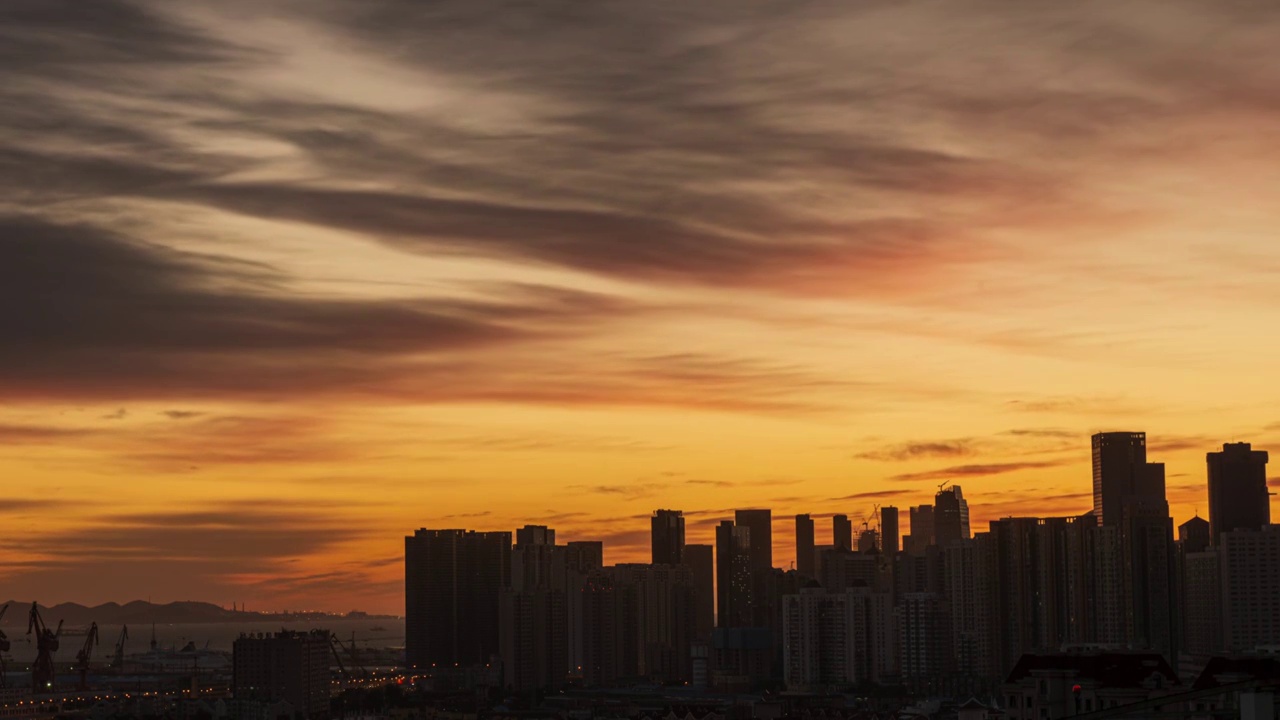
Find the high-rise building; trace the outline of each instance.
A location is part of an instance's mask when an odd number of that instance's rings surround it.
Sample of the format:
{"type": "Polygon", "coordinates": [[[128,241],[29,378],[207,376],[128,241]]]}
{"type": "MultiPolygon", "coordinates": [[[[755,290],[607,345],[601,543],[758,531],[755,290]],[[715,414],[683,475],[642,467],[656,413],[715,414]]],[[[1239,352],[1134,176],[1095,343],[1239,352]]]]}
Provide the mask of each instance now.
{"type": "Polygon", "coordinates": [[[815,586],[803,589],[797,594],[784,596],[782,604],[783,678],[787,689],[793,691],[827,691],[857,683],[856,665],[863,659],[857,656],[857,641],[852,631],[860,628],[849,620],[848,596],[815,586]]]}
{"type": "Polygon", "coordinates": [[[900,551],[899,515],[897,507],[887,506],[880,509],[880,520],[882,551],[889,556],[900,551]]]}
{"type": "Polygon", "coordinates": [[[941,597],[932,593],[908,593],[901,598],[896,610],[897,629],[899,640],[899,656],[901,673],[909,689],[919,693],[935,691],[948,670],[952,658],[947,613],[941,597]]]}
{"type": "Polygon", "coordinates": [[[695,639],[704,643],[709,641],[715,622],[716,603],[715,592],[715,570],[713,556],[713,546],[704,544],[687,544],[684,549],[683,564],[690,568],[695,594],[695,639]]]}
{"type": "Polygon", "coordinates": [[[319,720],[330,717],[329,663],[330,635],[329,631],[316,629],[306,632],[284,630],[271,634],[243,634],[233,642],[232,692],[237,701],[269,703],[286,702],[293,708],[296,717],[319,720]]]}
{"type": "Polygon", "coordinates": [[[1092,442],[1094,515],[1102,525],[1117,525],[1121,523],[1122,505],[1130,497],[1164,501],[1164,465],[1146,462],[1146,435],[1140,432],[1108,432],[1092,435],[1092,442]]]}
{"type": "Polygon", "coordinates": [[[1123,573],[1122,578],[1126,619],[1126,642],[1132,647],[1160,652],[1172,663],[1177,661],[1178,626],[1175,603],[1176,556],[1173,544],[1173,528],[1167,504],[1162,498],[1158,499],[1129,499],[1122,505],[1121,538],[1123,573]]]}
{"type": "Polygon", "coordinates": [[[588,576],[603,567],[603,547],[600,541],[573,541],[563,546],[565,573],[566,605],[566,623],[568,662],[567,672],[570,676],[581,677],[585,666],[584,607],[584,586],[588,576]]]}
{"type": "Polygon", "coordinates": [[[1266,470],[1269,457],[1267,451],[1254,451],[1249,443],[1226,443],[1221,452],[1207,452],[1210,533],[1213,543],[1217,544],[1223,532],[1239,529],[1258,529],[1270,523],[1270,498],[1268,492],[1266,470]]]}
{"type": "Polygon", "coordinates": [[[753,592],[751,552],[752,540],[750,528],[726,520],[717,525],[716,534],[717,626],[726,628],[739,627],[751,627],[753,618],[753,592]]]}
{"type": "Polygon", "coordinates": [[[877,530],[870,528],[866,528],[858,534],[857,551],[861,553],[874,553],[879,551],[879,536],[877,530]]]}
{"type": "Polygon", "coordinates": [[[735,522],[737,526],[749,528],[752,593],[750,626],[755,627],[767,627],[777,629],[780,618],[780,597],[773,592],[772,516],[770,509],[747,509],[735,511],[735,522]]]}
{"type": "Polygon", "coordinates": [[[816,578],[815,562],[816,558],[815,547],[815,524],[809,514],[798,514],[795,518],[796,556],[796,570],[801,574],[809,578],[816,578]]]}
{"type": "Polygon", "coordinates": [[[511,533],[421,529],[405,539],[406,661],[412,667],[429,667],[434,664],[470,666],[488,664],[499,652],[500,599],[503,590],[510,586],[511,558],[511,533]]]}
{"type": "Polygon", "coordinates": [[[956,676],[974,681],[963,690],[969,692],[977,692],[981,681],[998,676],[994,654],[997,598],[995,582],[995,560],[994,547],[990,533],[976,533],[974,537],[953,543],[944,549],[946,580],[944,596],[949,606],[952,634],[952,655],[955,660],[956,676]]]}
{"type": "Polygon", "coordinates": [[[1269,525],[1255,530],[1234,530],[1223,533],[1219,540],[1222,597],[1223,633],[1227,650],[1234,653],[1250,652],[1261,646],[1280,646],[1280,525],[1269,525]]]}
{"type": "Polygon", "coordinates": [[[934,509],[932,505],[913,506],[909,510],[910,527],[909,540],[904,541],[904,550],[917,554],[923,552],[923,548],[935,544],[935,525],[933,513],[934,509]]]}
{"type": "Polygon", "coordinates": [[[750,554],[752,568],[757,571],[766,572],[773,568],[772,529],[771,509],[742,509],[735,511],[735,521],[736,525],[750,529],[750,554]]]}
{"type": "Polygon", "coordinates": [[[568,596],[579,588],[570,588],[565,546],[555,545],[555,531],[544,526],[526,526],[516,531],[516,544],[512,551],[511,587],[503,591],[500,604],[499,637],[504,687],[523,692],[561,686],[570,675],[568,596]]]}
{"type": "MultiPolygon", "coordinates": [[[[634,675],[660,683],[675,684],[688,682],[692,679],[691,650],[696,630],[695,606],[696,592],[690,567],[682,565],[620,564],[608,569],[614,573],[615,586],[624,588],[634,602],[636,641],[624,643],[622,647],[634,647],[636,658],[623,658],[623,668],[635,667],[634,675]]],[[[625,632],[633,632],[629,618],[620,625],[625,632]]]]}
{"type": "Polygon", "coordinates": [[[852,524],[847,515],[841,514],[837,514],[832,517],[832,535],[833,539],[832,544],[834,548],[853,549],[852,530],[852,524]]]}
{"type": "Polygon", "coordinates": [[[677,565],[681,563],[683,550],[685,543],[685,520],[680,510],[660,510],[655,511],[651,519],[651,551],[652,563],[656,564],[677,565]]]}
{"type": "Polygon", "coordinates": [[[932,515],[934,544],[944,547],[952,542],[970,537],[968,502],[963,498],[961,486],[955,485],[938,491],[935,497],[935,502],[932,515]]]}
{"type": "Polygon", "coordinates": [[[1202,665],[1211,657],[1222,653],[1225,649],[1223,641],[1223,598],[1219,557],[1219,548],[1206,548],[1181,555],[1181,618],[1183,637],[1180,647],[1193,661],[1193,666],[1202,665]]]}

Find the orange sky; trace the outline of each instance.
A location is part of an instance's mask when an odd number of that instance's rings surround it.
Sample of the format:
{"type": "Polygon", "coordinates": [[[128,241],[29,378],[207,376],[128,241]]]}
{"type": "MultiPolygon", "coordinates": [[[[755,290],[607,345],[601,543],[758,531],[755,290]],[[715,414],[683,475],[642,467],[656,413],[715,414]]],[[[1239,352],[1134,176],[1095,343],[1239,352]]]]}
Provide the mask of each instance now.
{"type": "Polygon", "coordinates": [[[865,516],[877,504],[919,505],[945,480],[963,485],[977,530],[997,516],[1075,514],[1090,508],[1089,433],[1142,429],[1166,470],[1175,523],[1206,510],[1204,453],[1232,440],[1280,451],[1275,320],[1280,301],[1277,190],[1280,185],[1280,10],[1263,1],[1010,4],[990,1],[519,4],[393,0],[166,3],[105,0],[90,14],[63,0],[19,1],[0,10],[0,398],[0,601],[208,600],[264,608],[401,611],[402,537],[419,526],[509,530],[527,522],[555,526],[561,539],[605,539],[608,562],[647,558],[648,513],[661,506],[685,510],[694,543],[736,507],[773,507],[779,565],[792,559],[790,514],[865,516]]]}

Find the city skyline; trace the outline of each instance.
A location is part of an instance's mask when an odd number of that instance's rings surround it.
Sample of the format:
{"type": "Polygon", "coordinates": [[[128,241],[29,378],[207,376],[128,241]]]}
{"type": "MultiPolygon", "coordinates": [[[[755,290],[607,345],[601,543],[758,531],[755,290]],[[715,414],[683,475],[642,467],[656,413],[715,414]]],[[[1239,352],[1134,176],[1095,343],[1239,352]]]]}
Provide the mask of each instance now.
{"type": "MultiPolygon", "coordinates": [[[[905,536],[911,507],[932,503],[941,482],[962,485],[972,530],[1007,516],[1074,516],[1094,507],[1088,438],[1097,431],[1145,431],[1147,462],[1160,463],[1174,526],[1210,512],[1205,455],[1241,441],[1262,452],[1280,448],[1280,344],[1269,333],[1280,298],[1280,213],[1275,208],[1280,9],[1261,1],[1134,0],[1009,7],[986,0],[911,3],[763,2],[513,4],[495,12],[464,0],[95,1],[17,0],[0,4],[0,471],[0,595],[50,603],[193,599],[263,608],[403,613],[403,534],[419,527],[511,532],[526,523],[554,527],[559,541],[603,541],[606,563],[649,561],[650,512],[682,509],[686,543],[714,546],[716,525],[748,507],[772,510],[773,565],[790,566],[796,513],[811,513],[817,546],[828,541],[831,514],[846,514],[855,535],[875,505],[896,505],[905,536]]],[[[1246,462],[1223,483],[1259,491],[1246,462]]]]}

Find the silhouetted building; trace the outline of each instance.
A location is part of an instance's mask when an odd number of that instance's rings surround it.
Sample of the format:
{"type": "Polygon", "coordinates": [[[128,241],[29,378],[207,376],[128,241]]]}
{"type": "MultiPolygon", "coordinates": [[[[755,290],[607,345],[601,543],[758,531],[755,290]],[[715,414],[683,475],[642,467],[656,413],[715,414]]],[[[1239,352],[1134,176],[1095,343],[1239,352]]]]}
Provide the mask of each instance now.
{"type": "Polygon", "coordinates": [[[1239,529],[1256,530],[1270,523],[1270,498],[1268,492],[1266,470],[1269,457],[1267,451],[1254,451],[1249,443],[1226,443],[1221,452],[1207,452],[1209,508],[1209,519],[1212,543],[1217,545],[1223,532],[1239,529]]]}
{"type": "Polygon", "coordinates": [[[1172,662],[1177,661],[1177,642],[1176,589],[1174,584],[1176,556],[1173,545],[1173,529],[1167,503],[1162,499],[1144,499],[1126,501],[1122,506],[1121,536],[1123,571],[1122,578],[1126,612],[1126,642],[1131,648],[1157,650],[1172,662]]]}
{"type": "Polygon", "coordinates": [[[803,575],[810,578],[816,578],[815,562],[816,558],[815,545],[815,523],[808,514],[798,514],[795,518],[796,556],[796,569],[803,575]]]}
{"type": "Polygon", "coordinates": [[[832,535],[833,539],[832,544],[835,548],[853,549],[852,530],[852,523],[846,515],[840,514],[832,516],[832,535]]]}
{"type": "Polygon", "coordinates": [[[329,662],[330,632],[317,629],[308,632],[282,631],[271,634],[242,635],[233,642],[233,669],[232,692],[237,701],[268,703],[287,702],[298,717],[316,720],[330,717],[329,662]]]}
{"type": "Polygon", "coordinates": [[[971,684],[962,689],[969,694],[977,693],[982,682],[999,674],[995,657],[995,635],[997,623],[998,594],[996,584],[994,545],[990,533],[978,533],[974,537],[953,543],[944,549],[944,567],[946,572],[945,597],[949,606],[952,646],[951,653],[955,660],[955,675],[969,679],[971,684]]]}
{"type": "Polygon", "coordinates": [[[1181,596],[1180,611],[1183,639],[1180,645],[1181,651],[1191,658],[1193,666],[1200,666],[1210,658],[1224,651],[1223,630],[1223,596],[1218,548],[1204,548],[1200,550],[1181,554],[1181,596]]]}
{"type": "Polygon", "coordinates": [[[1280,645],[1280,525],[1269,525],[1255,530],[1234,530],[1223,533],[1219,540],[1224,638],[1228,651],[1236,653],[1249,652],[1260,646],[1280,645]]]}
{"type": "Polygon", "coordinates": [[[412,667],[429,667],[433,665],[481,665],[489,663],[499,652],[500,598],[503,590],[510,586],[511,556],[511,533],[421,529],[405,539],[406,605],[406,662],[412,667]]]}
{"type": "Polygon", "coordinates": [[[783,679],[788,690],[813,692],[834,690],[858,682],[856,667],[861,660],[857,651],[858,639],[852,636],[860,628],[851,621],[848,597],[843,593],[836,593],[814,586],[783,598],[783,679]]]}
{"type": "Polygon", "coordinates": [[[822,552],[819,579],[824,588],[833,592],[839,592],[849,588],[861,586],[881,590],[887,590],[892,580],[891,569],[886,558],[877,552],[864,553],[841,548],[835,548],[822,552]]]}
{"type": "Polygon", "coordinates": [[[900,598],[896,611],[896,619],[899,642],[900,672],[909,689],[917,693],[929,693],[937,690],[943,679],[950,669],[951,651],[947,611],[940,596],[933,593],[908,593],[900,598]]]}
{"type": "Polygon", "coordinates": [[[516,530],[517,543],[512,550],[511,587],[502,592],[499,619],[499,639],[504,687],[523,692],[563,686],[571,672],[569,644],[570,639],[568,599],[570,592],[578,593],[579,587],[570,587],[565,547],[555,545],[555,531],[547,527],[530,525],[516,530]]]}
{"type": "MultiPolygon", "coordinates": [[[[1155,653],[1090,652],[1029,654],[1020,658],[1001,688],[1004,701],[1004,712],[1010,720],[1056,720],[1099,711],[1175,693],[1181,690],[1177,674],[1166,659],[1155,653]]],[[[1145,716],[1160,717],[1159,709],[1151,709],[1145,716]]],[[[1172,703],[1171,711],[1181,709],[1180,703],[1172,703]]]]}
{"type": "Polygon", "coordinates": [[[865,553],[879,552],[879,539],[877,531],[873,529],[868,528],[863,530],[859,533],[857,547],[858,552],[865,553]]]}
{"type": "Polygon", "coordinates": [[[685,544],[685,521],[680,510],[660,510],[655,511],[651,519],[651,550],[652,564],[680,565],[685,544]]]}
{"type": "Polygon", "coordinates": [[[584,656],[585,652],[583,590],[587,577],[593,572],[603,568],[603,547],[600,541],[573,541],[563,546],[565,573],[566,607],[566,622],[568,662],[567,672],[571,676],[578,677],[582,675],[585,661],[584,656]]]}
{"type": "Polygon", "coordinates": [[[717,627],[752,627],[753,590],[751,555],[751,530],[747,527],[737,525],[732,521],[726,520],[717,525],[716,534],[717,627]]]}
{"type": "Polygon", "coordinates": [[[773,677],[775,653],[769,628],[735,627],[717,627],[713,633],[711,652],[712,685],[720,691],[742,691],[756,688],[773,677]]]}
{"type": "Polygon", "coordinates": [[[882,507],[880,520],[882,551],[887,555],[891,555],[900,551],[900,537],[898,508],[891,506],[882,507]]]}
{"type": "Polygon", "coordinates": [[[904,551],[914,554],[921,554],[925,547],[935,544],[935,538],[934,509],[932,505],[922,505],[909,508],[910,532],[904,543],[904,551]]]}
{"type": "Polygon", "coordinates": [[[619,661],[627,677],[637,677],[660,683],[677,684],[692,681],[691,648],[696,630],[695,609],[696,592],[691,569],[684,565],[620,564],[606,570],[613,572],[615,588],[621,589],[626,596],[627,614],[620,618],[617,627],[625,634],[635,633],[635,638],[626,637],[618,646],[625,651],[634,652],[636,657],[624,657],[619,661]]]}
{"type": "Polygon", "coordinates": [[[709,642],[715,622],[716,603],[715,592],[715,570],[713,558],[713,546],[702,544],[687,544],[684,550],[684,565],[690,568],[695,592],[695,640],[709,642]]]}
{"type": "Polygon", "coordinates": [[[752,567],[756,570],[767,571],[773,568],[772,529],[771,509],[741,509],[735,511],[735,521],[736,525],[750,529],[750,554],[752,567]]]}
{"type": "Polygon", "coordinates": [[[780,620],[779,596],[771,592],[771,579],[773,575],[772,532],[771,509],[745,509],[735,511],[735,524],[749,529],[750,545],[749,553],[752,577],[751,626],[776,628],[780,620]]]}
{"type": "Polygon", "coordinates": [[[1212,543],[1212,537],[1210,529],[1210,523],[1197,515],[1178,527],[1178,541],[1184,553],[1199,553],[1207,549],[1212,543]]]}
{"type": "Polygon", "coordinates": [[[1121,523],[1122,504],[1130,497],[1164,501],[1164,465],[1146,462],[1146,435],[1140,432],[1109,432],[1092,435],[1094,515],[1102,525],[1117,525],[1121,523]]]}
{"type": "Polygon", "coordinates": [[[953,541],[970,538],[969,511],[967,502],[963,497],[961,488],[958,484],[939,491],[936,495],[932,516],[934,544],[944,547],[953,541]]]}

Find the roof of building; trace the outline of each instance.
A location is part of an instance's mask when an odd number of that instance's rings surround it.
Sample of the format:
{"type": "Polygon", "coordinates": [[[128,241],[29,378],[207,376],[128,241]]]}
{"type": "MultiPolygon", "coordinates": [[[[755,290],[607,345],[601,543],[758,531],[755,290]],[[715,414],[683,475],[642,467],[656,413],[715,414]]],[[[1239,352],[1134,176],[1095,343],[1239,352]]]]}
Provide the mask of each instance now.
{"type": "Polygon", "coordinates": [[[1159,653],[1128,653],[1104,652],[1093,653],[1023,654],[1005,682],[1016,683],[1039,672],[1059,672],[1072,673],[1076,678],[1092,680],[1102,687],[1138,687],[1153,674],[1162,675],[1167,684],[1178,684],[1177,673],[1159,653]]]}
{"type": "Polygon", "coordinates": [[[1272,657],[1213,657],[1207,663],[1204,669],[1193,683],[1192,688],[1196,690],[1213,688],[1225,684],[1254,679],[1266,679],[1280,677],[1280,658],[1272,657]]]}

